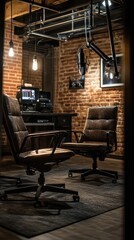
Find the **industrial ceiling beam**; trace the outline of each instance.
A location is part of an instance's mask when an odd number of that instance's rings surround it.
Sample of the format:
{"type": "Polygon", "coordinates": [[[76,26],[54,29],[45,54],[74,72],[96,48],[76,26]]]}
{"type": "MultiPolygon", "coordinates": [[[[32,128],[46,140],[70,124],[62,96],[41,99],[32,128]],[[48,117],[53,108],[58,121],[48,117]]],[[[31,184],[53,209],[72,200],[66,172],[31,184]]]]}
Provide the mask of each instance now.
{"type": "MultiPolygon", "coordinates": [[[[29,5],[24,2],[21,2],[17,0],[12,0],[12,16],[13,18],[21,16],[29,13],[29,5]]],[[[7,3],[6,1],[5,10],[5,19],[6,21],[10,19],[11,17],[11,3],[9,0],[7,3]]],[[[39,10],[39,7],[35,6],[33,6],[32,8],[32,12],[33,11],[39,10]]]]}

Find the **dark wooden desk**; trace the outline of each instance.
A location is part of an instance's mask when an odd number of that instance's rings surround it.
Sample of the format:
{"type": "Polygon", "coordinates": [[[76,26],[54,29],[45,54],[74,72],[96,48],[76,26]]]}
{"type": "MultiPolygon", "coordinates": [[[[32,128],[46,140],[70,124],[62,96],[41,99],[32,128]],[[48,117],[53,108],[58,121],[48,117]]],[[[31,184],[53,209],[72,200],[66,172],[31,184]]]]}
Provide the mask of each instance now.
{"type": "MultiPolygon", "coordinates": [[[[24,111],[23,113],[22,111],[22,116],[25,122],[27,127],[33,132],[33,131],[52,130],[72,130],[72,117],[78,115],[75,113],[50,113],[34,112],[24,111]]],[[[69,136],[67,140],[71,141],[71,134],[69,134],[69,136]]]]}

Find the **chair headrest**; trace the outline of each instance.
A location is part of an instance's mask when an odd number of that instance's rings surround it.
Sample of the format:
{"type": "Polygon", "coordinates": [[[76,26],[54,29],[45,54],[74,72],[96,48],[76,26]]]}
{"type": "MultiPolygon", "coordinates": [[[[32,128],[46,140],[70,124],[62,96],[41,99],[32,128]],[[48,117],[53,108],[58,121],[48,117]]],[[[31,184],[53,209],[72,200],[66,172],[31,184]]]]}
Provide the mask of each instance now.
{"type": "Polygon", "coordinates": [[[3,110],[6,111],[6,114],[10,115],[10,114],[14,116],[20,116],[21,114],[20,107],[19,103],[17,99],[9,96],[10,95],[4,94],[3,95],[3,110]]]}

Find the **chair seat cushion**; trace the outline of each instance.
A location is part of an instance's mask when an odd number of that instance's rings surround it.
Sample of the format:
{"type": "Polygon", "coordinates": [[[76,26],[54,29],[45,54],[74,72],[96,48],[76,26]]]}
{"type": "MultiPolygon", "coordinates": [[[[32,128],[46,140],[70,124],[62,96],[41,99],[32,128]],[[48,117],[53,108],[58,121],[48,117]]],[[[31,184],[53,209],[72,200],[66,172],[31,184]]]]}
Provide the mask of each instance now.
{"type": "Polygon", "coordinates": [[[66,142],[62,144],[62,147],[65,148],[69,149],[73,151],[77,154],[83,155],[91,157],[93,156],[97,156],[104,159],[104,157],[107,153],[112,152],[112,147],[108,147],[106,142],[97,142],[91,141],[89,142],[84,142],[80,143],[74,142],[66,142]]]}
{"type": "Polygon", "coordinates": [[[64,142],[62,145],[62,147],[73,149],[71,148],[87,149],[85,148],[90,149],[95,149],[96,151],[96,147],[98,150],[98,148],[102,149],[106,149],[107,147],[107,143],[105,142],[89,141],[91,142],[84,142],[80,143],[74,142],[64,142]]]}
{"type": "Polygon", "coordinates": [[[36,150],[24,152],[25,153],[20,153],[19,158],[20,159],[19,162],[20,164],[24,164],[29,165],[27,164],[45,163],[43,164],[50,162],[58,162],[63,161],[73,156],[74,156],[74,152],[68,149],[57,148],[54,153],[54,155],[52,155],[52,148],[43,148],[45,149],[40,149],[36,151],[36,150]],[[45,160],[46,158],[46,162],[45,160]]]}

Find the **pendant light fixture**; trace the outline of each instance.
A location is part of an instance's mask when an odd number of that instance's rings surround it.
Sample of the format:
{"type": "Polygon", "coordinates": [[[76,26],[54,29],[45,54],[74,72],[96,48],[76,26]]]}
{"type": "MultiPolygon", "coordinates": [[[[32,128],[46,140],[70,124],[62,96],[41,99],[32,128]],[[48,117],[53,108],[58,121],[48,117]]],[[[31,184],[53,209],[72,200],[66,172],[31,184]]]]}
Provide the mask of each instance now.
{"type": "MultiPolygon", "coordinates": [[[[102,3],[105,8],[106,5],[105,0],[102,2],[102,3]]],[[[110,0],[108,0],[108,5],[111,6],[112,4],[110,0]]]]}
{"type": "Polygon", "coordinates": [[[9,44],[9,52],[8,53],[9,57],[13,57],[14,55],[13,41],[12,38],[12,0],[11,1],[11,30],[10,28],[11,32],[11,36],[9,44]]]}
{"type": "Polygon", "coordinates": [[[36,38],[35,40],[35,52],[33,58],[32,62],[33,60],[32,65],[32,69],[35,71],[37,71],[38,67],[38,63],[36,53],[36,38]]]}

